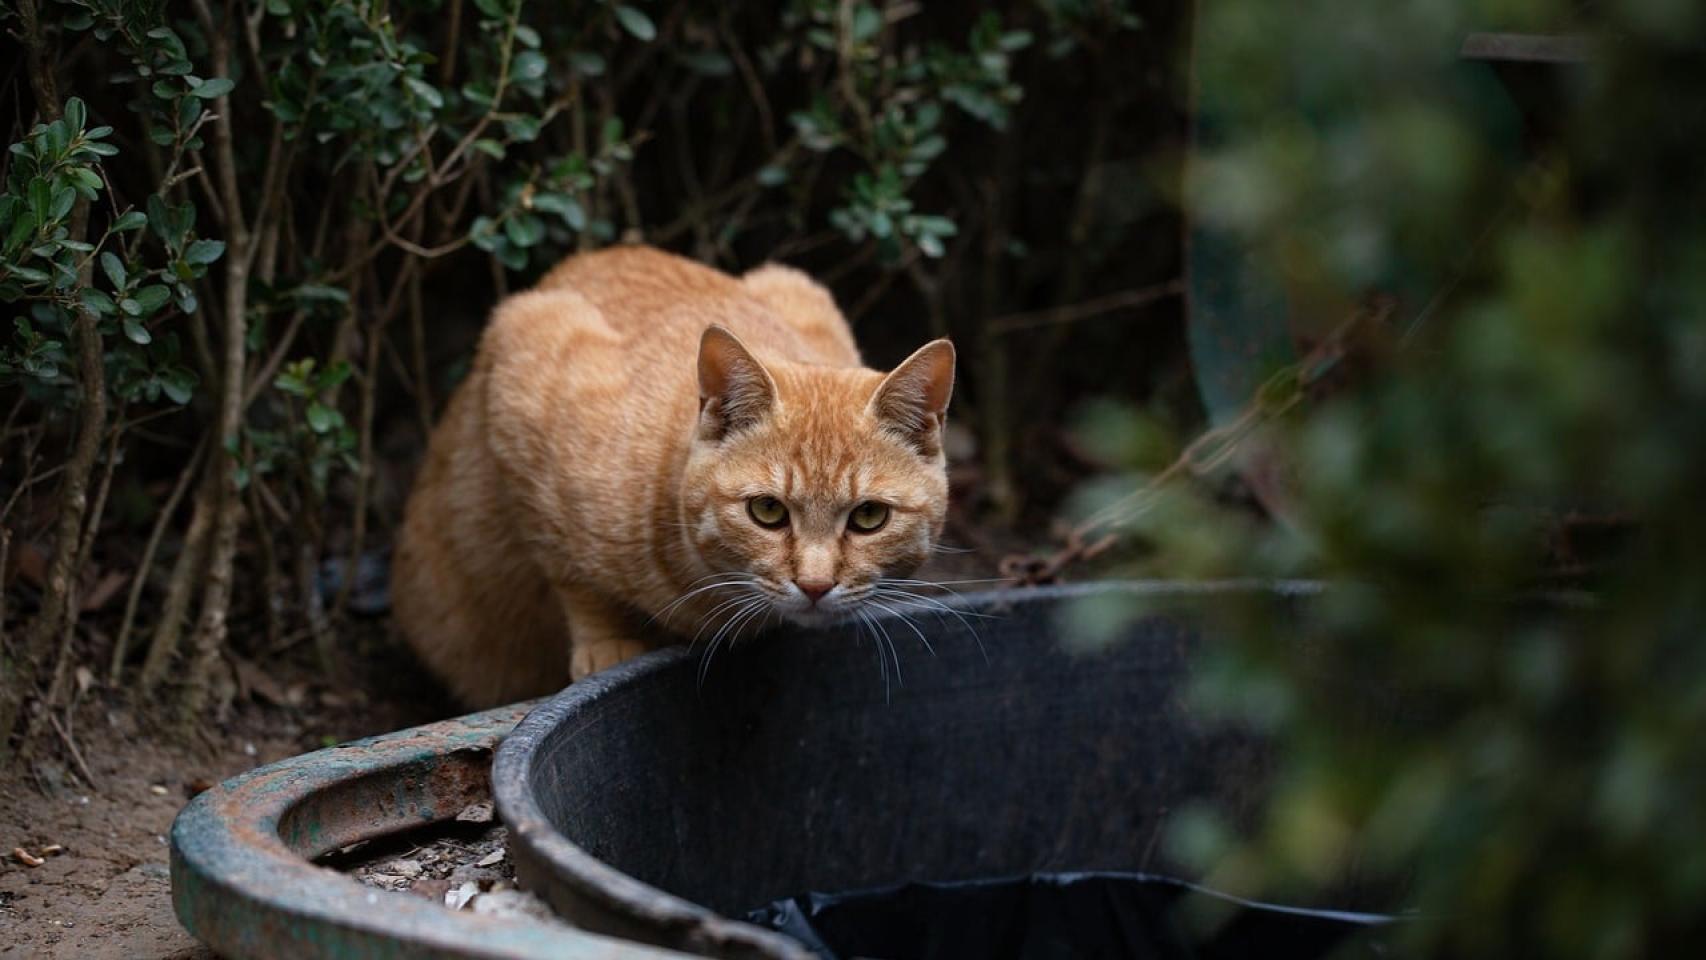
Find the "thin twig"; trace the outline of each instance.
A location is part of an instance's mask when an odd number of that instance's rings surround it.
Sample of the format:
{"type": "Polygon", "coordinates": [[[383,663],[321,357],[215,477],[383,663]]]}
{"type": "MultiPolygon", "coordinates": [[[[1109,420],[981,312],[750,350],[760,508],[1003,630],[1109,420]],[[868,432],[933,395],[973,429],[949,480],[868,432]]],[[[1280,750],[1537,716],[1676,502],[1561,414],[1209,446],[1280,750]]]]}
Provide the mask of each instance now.
{"type": "Polygon", "coordinates": [[[206,433],[187,461],[165,503],[158,513],[133,577],[120,626],[114,646],[108,675],[109,683],[116,685],[120,678],[141,594],[164,532],[197,471],[200,459],[206,445],[206,433]]]}
{"type": "Polygon", "coordinates": [[[68,751],[79,773],[92,790],[100,792],[102,788],[85,761],[81,752],[69,733],[59,721],[52,711],[47,711],[46,717],[68,751]]]}
{"type": "Polygon", "coordinates": [[[1090,299],[1070,306],[1003,315],[987,321],[987,329],[996,334],[1077,322],[1117,311],[1143,306],[1162,300],[1182,295],[1184,291],[1183,279],[1174,279],[1164,283],[1090,299]]]}

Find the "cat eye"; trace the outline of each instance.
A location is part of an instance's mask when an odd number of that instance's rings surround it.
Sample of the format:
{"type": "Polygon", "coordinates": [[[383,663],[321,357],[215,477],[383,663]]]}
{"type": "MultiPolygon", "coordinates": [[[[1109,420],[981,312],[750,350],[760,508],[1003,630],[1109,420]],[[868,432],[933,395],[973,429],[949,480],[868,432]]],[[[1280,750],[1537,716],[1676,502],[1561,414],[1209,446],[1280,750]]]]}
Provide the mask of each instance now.
{"type": "Polygon", "coordinates": [[[760,526],[770,529],[776,529],[788,524],[788,512],[786,506],[777,498],[769,496],[758,496],[750,499],[747,503],[749,516],[760,526]]]}
{"type": "Polygon", "coordinates": [[[849,528],[857,532],[866,533],[874,532],[884,526],[890,515],[889,505],[873,501],[866,501],[855,507],[849,515],[848,524],[849,528]]]}

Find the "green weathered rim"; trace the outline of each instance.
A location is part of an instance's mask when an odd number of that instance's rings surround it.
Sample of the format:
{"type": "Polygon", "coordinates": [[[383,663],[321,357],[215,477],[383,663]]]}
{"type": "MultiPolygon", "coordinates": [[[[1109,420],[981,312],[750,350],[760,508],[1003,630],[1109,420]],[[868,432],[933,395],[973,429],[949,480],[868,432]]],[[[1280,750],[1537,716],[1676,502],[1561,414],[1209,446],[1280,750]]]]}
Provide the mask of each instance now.
{"type": "Polygon", "coordinates": [[[560,922],[496,918],[452,911],[410,894],[372,889],[310,860],[351,843],[453,818],[469,803],[489,797],[489,762],[495,746],[535,704],[523,703],[336,746],[262,767],[224,782],[194,799],[178,814],[171,833],[171,879],[175,915],[191,934],[224,956],[264,958],[581,958],[667,958],[682,954],[589,933],[560,922]]]}

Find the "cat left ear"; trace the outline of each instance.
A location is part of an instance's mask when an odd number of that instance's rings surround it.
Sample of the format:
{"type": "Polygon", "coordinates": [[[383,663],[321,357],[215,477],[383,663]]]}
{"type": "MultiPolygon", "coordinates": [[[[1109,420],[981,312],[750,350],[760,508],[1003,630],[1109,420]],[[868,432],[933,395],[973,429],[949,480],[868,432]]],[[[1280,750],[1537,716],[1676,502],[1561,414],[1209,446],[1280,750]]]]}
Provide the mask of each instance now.
{"type": "Polygon", "coordinates": [[[705,440],[715,442],[735,431],[754,425],[768,415],[775,405],[777,394],[775,383],[763,366],[734,335],[722,326],[712,325],[703,332],[698,359],[698,375],[700,390],[700,415],[699,436],[705,440]]]}
{"type": "Polygon", "coordinates": [[[924,456],[934,456],[940,452],[946,412],[952,393],[956,350],[949,340],[939,339],[923,346],[890,373],[878,387],[870,402],[870,411],[883,425],[908,441],[924,456]]]}

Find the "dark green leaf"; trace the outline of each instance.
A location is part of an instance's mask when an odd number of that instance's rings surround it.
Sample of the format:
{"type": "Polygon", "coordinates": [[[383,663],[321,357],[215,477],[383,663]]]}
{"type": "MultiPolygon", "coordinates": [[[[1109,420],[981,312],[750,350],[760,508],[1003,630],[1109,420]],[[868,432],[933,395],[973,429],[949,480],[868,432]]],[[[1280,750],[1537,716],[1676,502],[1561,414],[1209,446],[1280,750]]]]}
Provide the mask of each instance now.
{"type": "Polygon", "coordinates": [[[617,19],[625,30],[641,41],[648,42],[656,37],[656,27],[650,17],[642,11],[632,6],[620,4],[613,9],[617,19]]]}
{"type": "Polygon", "coordinates": [[[293,297],[304,300],[323,300],[341,303],[347,303],[349,299],[348,291],[343,288],[332,286],[316,284],[304,284],[295,288],[292,292],[293,297]]]}
{"type": "Polygon", "coordinates": [[[141,288],[135,294],[135,299],[140,305],[144,314],[153,314],[170,299],[170,291],[166,286],[157,284],[141,288]]]}
{"type": "Polygon", "coordinates": [[[223,241],[203,239],[195,241],[189,245],[184,254],[184,259],[192,265],[204,265],[216,262],[224,253],[226,245],[223,241]]]}
{"type": "Polygon", "coordinates": [[[194,88],[190,91],[194,96],[204,99],[212,99],[229,93],[235,86],[234,81],[228,78],[210,78],[194,88]]]}
{"type": "Polygon", "coordinates": [[[68,186],[54,190],[49,209],[49,219],[56,220],[64,218],[70,211],[76,200],[77,194],[75,188],[68,186]]]}
{"type": "Polygon", "coordinates": [[[178,367],[172,367],[161,371],[159,375],[160,384],[164,392],[175,404],[187,404],[192,397],[198,379],[192,371],[178,367]]]}
{"type": "Polygon", "coordinates": [[[586,222],[586,215],[583,207],[574,197],[557,193],[542,193],[533,197],[533,209],[557,215],[562,218],[567,225],[576,230],[584,229],[586,222]]]}
{"type": "Polygon", "coordinates": [[[128,316],[123,318],[122,325],[126,337],[137,344],[144,345],[152,342],[152,336],[145,326],[135,317],[128,316]]]}
{"type": "Polygon", "coordinates": [[[120,300],[118,305],[122,312],[133,317],[140,316],[143,312],[140,303],[134,299],[126,297],[120,300]]]}
{"type": "Polygon", "coordinates": [[[116,304],[106,293],[98,289],[90,287],[84,287],[80,292],[80,298],[85,307],[92,312],[103,315],[113,315],[117,310],[116,304]]]}
{"type": "Polygon", "coordinates": [[[152,230],[156,235],[170,244],[175,245],[171,213],[164,201],[158,194],[152,194],[147,200],[145,206],[149,223],[152,230]]]}
{"type": "Polygon", "coordinates": [[[545,229],[543,222],[537,217],[529,214],[521,214],[506,220],[504,226],[505,232],[512,243],[521,248],[533,247],[544,237],[545,229]]]}
{"type": "Polygon", "coordinates": [[[305,412],[307,422],[310,428],[316,433],[323,434],[335,428],[341,420],[338,412],[316,401],[309,404],[305,412]]]}
{"type": "Polygon", "coordinates": [[[114,221],[112,228],[115,232],[126,232],[137,229],[147,224],[147,216],[139,211],[129,210],[114,221]]]}
{"type": "Polygon", "coordinates": [[[63,116],[70,129],[75,132],[79,132],[84,129],[87,117],[86,107],[83,101],[77,97],[71,97],[64,103],[63,116]]]}
{"type": "Polygon", "coordinates": [[[544,77],[547,71],[548,64],[545,57],[537,51],[531,50],[525,50],[515,55],[512,65],[513,75],[520,80],[536,80],[544,77]]]}
{"type": "Polygon", "coordinates": [[[37,177],[32,179],[29,185],[29,197],[30,207],[38,226],[50,220],[49,214],[52,204],[52,190],[51,185],[45,178],[37,177]]]}
{"type": "Polygon", "coordinates": [[[571,51],[568,56],[569,63],[572,69],[585,76],[600,76],[606,71],[606,61],[599,53],[591,51],[571,51]]]}
{"type": "Polygon", "coordinates": [[[443,107],[444,103],[442,94],[433,86],[414,76],[405,76],[404,81],[410,90],[435,110],[443,107]]]}
{"type": "Polygon", "coordinates": [[[110,251],[105,251],[100,254],[99,261],[104,272],[116,290],[123,291],[127,284],[127,272],[123,263],[117,255],[110,251]]]}

